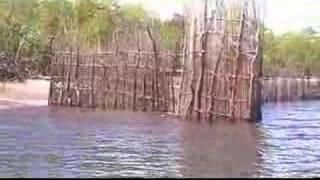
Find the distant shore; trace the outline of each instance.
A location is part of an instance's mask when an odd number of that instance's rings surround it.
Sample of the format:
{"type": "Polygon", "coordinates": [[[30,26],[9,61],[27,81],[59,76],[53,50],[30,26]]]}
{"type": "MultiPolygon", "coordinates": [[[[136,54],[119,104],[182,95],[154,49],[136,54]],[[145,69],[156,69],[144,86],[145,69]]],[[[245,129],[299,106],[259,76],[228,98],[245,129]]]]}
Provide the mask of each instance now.
{"type": "Polygon", "coordinates": [[[12,107],[24,105],[32,105],[34,106],[47,105],[48,96],[50,84],[49,80],[45,78],[37,78],[33,79],[29,79],[22,83],[16,82],[0,82],[0,109],[8,106],[12,107]]]}
{"type": "MultiPolygon", "coordinates": [[[[48,100],[50,83],[50,77],[38,76],[31,79],[27,79],[24,83],[18,82],[0,82],[0,110],[8,107],[27,106],[43,106],[48,104],[48,100]]],[[[315,78],[311,78],[310,82],[312,86],[312,91],[310,90],[305,92],[305,99],[320,99],[320,80],[315,78]]],[[[263,90],[265,94],[263,96],[263,100],[266,101],[266,99],[272,100],[273,96],[275,96],[271,91],[269,82],[270,78],[263,78],[264,86],[263,90]]],[[[278,88],[280,90],[284,84],[279,81],[278,88]]],[[[287,90],[283,91],[284,95],[287,90]]],[[[280,96],[278,92],[276,96],[280,96]]],[[[282,77],[277,79],[283,79],[282,77]]],[[[288,88],[291,90],[292,92],[292,88],[288,88]]]]}

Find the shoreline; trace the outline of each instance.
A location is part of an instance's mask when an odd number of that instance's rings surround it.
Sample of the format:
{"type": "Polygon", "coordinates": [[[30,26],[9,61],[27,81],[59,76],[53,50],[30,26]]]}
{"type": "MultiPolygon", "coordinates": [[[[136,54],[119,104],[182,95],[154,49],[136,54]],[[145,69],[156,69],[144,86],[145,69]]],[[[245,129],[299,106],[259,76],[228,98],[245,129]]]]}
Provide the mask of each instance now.
{"type": "MultiPolygon", "coordinates": [[[[16,107],[17,106],[47,106],[48,102],[50,83],[50,77],[44,76],[38,76],[28,79],[23,82],[0,82],[0,109],[3,109],[4,106],[16,107]]],[[[320,80],[316,78],[311,78],[312,80],[311,82],[312,88],[305,92],[304,97],[305,95],[305,100],[320,100],[320,80]]],[[[264,79],[262,96],[263,104],[270,102],[274,102],[271,96],[273,96],[272,92],[273,88],[270,89],[271,85],[270,81],[275,81],[275,79],[264,79]]],[[[282,92],[284,89],[279,87],[281,87],[288,84],[286,83],[281,83],[277,83],[279,91],[281,88],[282,92]]],[[[291,90],[292,92],[292,88],[288,88],[291,90]]],[[[293,98],[296,99],[301,99],[299,98],[293,98]]],[[[287,102],[285,101],[279,101],[282,102],[287,102]]],[[[280,94],[276,95],[279,96],[280,94]]]]}
{"type": "Polygon", "coordinates": [[[49,93],[50,81],[46,79],[28,79],[24,82],[0,82],[0,109],[25,106],[47,106],[48,104],[48,95],[49,93]]]}

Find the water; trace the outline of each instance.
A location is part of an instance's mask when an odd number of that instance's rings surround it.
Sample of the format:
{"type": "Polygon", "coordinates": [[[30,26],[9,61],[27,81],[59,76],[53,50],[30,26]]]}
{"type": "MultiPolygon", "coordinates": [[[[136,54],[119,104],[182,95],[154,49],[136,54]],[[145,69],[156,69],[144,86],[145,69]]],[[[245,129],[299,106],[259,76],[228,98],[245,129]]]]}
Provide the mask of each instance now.
{"type": "Polygon", "coordinates": [[[260,144],[258,149],[263,161],[259,164],[259,168],[261,176],[271,176],[294,177],[312,177],[319,176],[320,172],[320,101],[307,101],[303,102],[288,103],[274,104],[266,104],[264,107],[264,120],[258,127],[260,130],[262,136],[259,140],[260,144]]]}
{"type": "Polygon", "coordinates": [[[38,106],[40,107],[19,107],[13,106],[9,109],[0,109],[0,177],[7,177],[280,177],[310,177],[317,176],[320,172],[320,101],[307,101],[306,102],[284,103],[280,105],[272,104],[264,104],[263,111],[264,120],[259,124],[237,123],[215,123],[211,124],[182,120],[157,114],[106,112],[95,110],[38,106]]]}

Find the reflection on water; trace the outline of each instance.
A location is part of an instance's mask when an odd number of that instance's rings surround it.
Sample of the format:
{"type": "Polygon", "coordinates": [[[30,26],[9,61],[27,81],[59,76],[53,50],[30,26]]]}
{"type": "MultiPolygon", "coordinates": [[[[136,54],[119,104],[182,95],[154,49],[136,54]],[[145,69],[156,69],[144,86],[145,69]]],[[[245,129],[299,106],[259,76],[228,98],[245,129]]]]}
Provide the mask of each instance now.
{"type": "Polygon", "coordinates": [[[309,176],[318,175],[320,168],[320,146],[319,130],[320,124],[320,102],[299,102],[276,106],[272,104],[264,105],[264,120],[258,124],[236,123],[215,123],[211,124],[192,121],[180,120],[170,117],[155,114],[108,112],[104,112],[85,109],[48,107],[29,107],[0,110],[0,177],[134,177],[241,177],[264,176],[309,176]]]}

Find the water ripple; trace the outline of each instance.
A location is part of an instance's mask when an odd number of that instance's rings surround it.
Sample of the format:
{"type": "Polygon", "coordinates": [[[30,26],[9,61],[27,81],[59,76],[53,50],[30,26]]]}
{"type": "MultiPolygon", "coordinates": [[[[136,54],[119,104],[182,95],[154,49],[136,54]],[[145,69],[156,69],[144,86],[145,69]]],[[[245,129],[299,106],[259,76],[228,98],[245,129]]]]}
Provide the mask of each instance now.
{"type": "Polygon", "coordinates": [[[320,103],[319,101],[306,101],[304,102],[288,103],[280,106],[272,104],[269,104],[264,107],[264,119],[259,127],[263,132],[267,134],[265,137],[260,139],[260,144],[259,148],[262,152],[261,161],[258,167],[261,167],[260,172],[261,176],[282,177],[311,177],[318,176],[320,167],[320,147],[317,145],[320,144],[320,111],[319,107],[320,103]],[[270,106],[274,106],[272,110],[270,106]]]}
{"type": "Polygon", "coordinates": [[[265,104],[263,108],[263,122],[256,124],[238,123],[234,124],[222,123],[214,123],[210,125],[193,121],[181,120],[155,114],[137,113],[102,112],[85,109],[48,107],[12,108],[0,111],[0,175],[8,177],[316,177],[320,172],[320,101],[315,101],[278,104],[265,104]]]}

